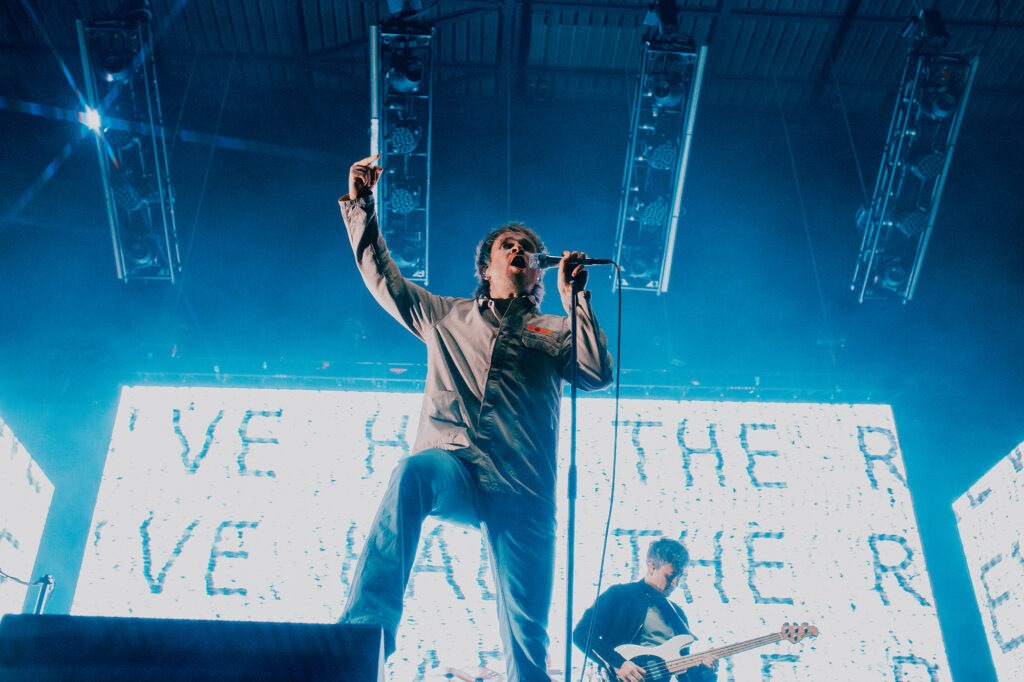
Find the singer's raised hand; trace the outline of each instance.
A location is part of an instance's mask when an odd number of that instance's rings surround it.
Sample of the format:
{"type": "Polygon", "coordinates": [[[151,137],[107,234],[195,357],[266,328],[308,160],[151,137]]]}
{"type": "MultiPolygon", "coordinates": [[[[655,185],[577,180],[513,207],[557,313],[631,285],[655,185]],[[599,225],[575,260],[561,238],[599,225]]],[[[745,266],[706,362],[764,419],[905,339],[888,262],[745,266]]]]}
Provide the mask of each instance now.
{"type": "Polygon", "coordinates": [[[348,197],[353,200],[358,197],[370,195],[384,169],[374,163],[380,158],[380,154],[374,154],[351,165],[349,176],[349,190],[348,197]]]}
{"type": "Polygon", "coordinates": [[[588,277],[588,272],[581,261],[587,258],[585,252],[571,251],[563,251],[562,258],[559,268],[558,284],[560,293],[564,296],[571,295],[574,281],[579,290],[585,289],[588,277]]]}

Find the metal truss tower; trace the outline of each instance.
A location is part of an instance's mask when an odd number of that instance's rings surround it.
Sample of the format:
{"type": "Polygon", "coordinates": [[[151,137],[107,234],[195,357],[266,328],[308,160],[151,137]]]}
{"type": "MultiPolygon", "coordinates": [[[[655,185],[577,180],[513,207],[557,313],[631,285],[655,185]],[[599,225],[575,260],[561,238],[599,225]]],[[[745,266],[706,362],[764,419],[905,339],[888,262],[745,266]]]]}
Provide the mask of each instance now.
{"type": "Polygon", "coordinates": [[[379,163],[385,169],[378,190],[381,196],[379,221],[393,259],[407,279],[427,284],[429,276],[429,226],[433,69],[433,28],[400,21],[392,21],[386,24],[371,27],[371,152],[381,154],[379,163]]]}
{"type": "Polygon", "coordinates": [[[860,302],[869,299],[894,299],[906,304],[914,295],[952,159],[954,148],[978,64],[978,58],[943,51],[935,46],[947,36],[935,11],[924,11],[908,25],[904,35],[915,40],[907,56],[879,171],[870,203],[859,210],[856,222],[862,238],[852,284],[860,302]]]}
{"type": "Polygon", "coordinates": [[[621,270],[621,288],[664,293],[668,288],[675,240],[682,209],[682,194],[707,51],[706,46],[697,47],[688,36],[677,38],[664,37],[644,41],[639,79],[632,109],[629,141],[622,190],[615,251],[621,270]]]}
{"type": "Polygon", "coordinates": [[[78,37],[84,73],[86,103],[95,117],[96,142],[118,277],[122,280],[165,280],[173,283],[182,270],[174,212],[174,194],[169,175],[168,158],[153,52],[153,38],[148,9],[137,9],[123,15],[90,22],[77,21],[78,37]]]}

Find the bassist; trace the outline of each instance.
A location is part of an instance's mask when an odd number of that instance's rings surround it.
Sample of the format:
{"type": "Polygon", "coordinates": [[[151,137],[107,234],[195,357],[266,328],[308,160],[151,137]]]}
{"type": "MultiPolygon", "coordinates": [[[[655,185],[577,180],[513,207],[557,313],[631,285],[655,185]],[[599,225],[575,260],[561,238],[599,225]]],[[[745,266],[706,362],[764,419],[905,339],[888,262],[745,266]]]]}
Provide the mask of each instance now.
{"type": "MultiPolygon", "coordinates": [[[[712,682],[717,679],[717,657],[710,653],[701,657],[701,663],[673,678],[656,659],[650,662],[633,656],[629,660],[615,649],[623,645],[656,646],[681,635],[690,635],[688,621],[682,609],[667,598],[676,587],[689,557],[688,552],[681,542],[663,537],[652,542],[647,552],[645,577],[640,581],[612,586],[601,594],[593,605],[587,609],[573,630],[573,641],[588,657],[602,665],[613,681],[634,682],[677,679],[681,682],[712,682]]],[[[688,647],[672,654],[687,655],[688,647]]]]}

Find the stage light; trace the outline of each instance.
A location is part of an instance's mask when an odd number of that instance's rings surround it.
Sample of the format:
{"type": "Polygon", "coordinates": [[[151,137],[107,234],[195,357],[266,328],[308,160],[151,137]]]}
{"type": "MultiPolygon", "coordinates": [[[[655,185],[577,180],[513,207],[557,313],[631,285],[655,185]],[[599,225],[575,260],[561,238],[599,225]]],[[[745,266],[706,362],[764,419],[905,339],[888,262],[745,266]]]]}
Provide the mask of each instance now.
{"type": "Polygon", "coordinates": [[[881,273],[878,277],[877,284],[883,288],[895,292],[900,291],[906,284],[909,274],[906,266],[900,258],[896,257],[885,258],[880,269],[881,273]]]}
{"type": "Polygon", "coordinates": [[[941,89],[929,89],[922,97],[922,111],[928,116],[934,120],[939,120],[944,119],[951,115],[956,111],[958,102],[956,97],[951,92],[941,89]]]}
{"type": "Polygon", "coordinates": [[[697,48],[689,36],[661,35],[643,42],[640,70],[631,114],[630,135],[621,197],[616,246],[616,260],[628,272],[621,287],[660,293],[667,291],[675,238],[682,209],[682,194],[706,54],[706,47],[697,48]]]}
{"type": "Polygon", "coordinates": [[[76,21],[83,66],[86,109],[82,121],[92,129],[104,133],[95,137],[118,278],[122,280],[165,280],[174,282],[181,268],[178,240],[173,207],[174,198],[154,60],[151,14],[144,3],[125,3],[120,13],[94,22],[76,21]],[[98,102],[103,102],[104,119],[122,122],[105,130],[98,113],[98,102]]]}
{"type": "Polygon", "coordinates": [[[668,217],[669,207],[667,199],[663,196],[658,195],[653,197],[646,201],[641,201],[637,213],[641,225],[645,228],[653,228],[662,225],[668,217]]]}
{"type": "Polygon", "coordinates": [[[422,135],[422,129],[413,121],[407,121],[394,127],[386,139],[390,150],[393,154],[406,155],[412,153],[416,148],[422,135]]]}
{"type": "Polygon", "coordinates": [[[138,210],[144,206],[145,201],[131,182],[126,180],[122,180],[116,184],[113,191],[116,202],[124,210],[130,212],[138,210]]]}
{"type": "Polygon", "coordinates": [[[929,219],[928,211],[919,208],[909,212],[902,217],[896,224],[897,229],[909,238],[917,238],[926,230],[929,219]]]}
{"type": "Polygon", "coordinates": [[[872,199],[858,214],[856,222],[862,238],[851,286],[861,303],[868,298],[897,298],[906,304],[913,297],[947,177],[953,151],[978,63],[978,57],[940,51],[941,44],[948,37],[937,11],[923,11],[909,23],[903,35],[915,41],[908,52],[872,199]],[[899,257],[900,267],[893,271],[890,260],[899,257]]]}
{"type": "Polygon", "coordinates": [[[668,170],[672,169],[678,157],[677,148],[676,144],[672,140],[663,137],[655,142],[653,146],[645,157],[645,159],[650,167],[657,170],[668,170]]]}
{"type": "Polygon", "coordinates": [[[390,191],[387,202],[387,208],[391,211],[400,215],[406,215],[417,209],[419,205],[419,190],[404,187],[397,187],[390,191]]]}
{"type": "Polygon", "coordinates": [[[922,155],[913,161],[909,167],[911,172],[918,178],[922,180],[928,180],[936,177],[942,172],[945,162],[945,154],[936,151],[927,153],[922,155]]]}
{"type": "Polygon", "coordinates": [[[98,22],[94,25],[90,37],[94,61],[99,77],[107,83],[129,84],[134,76],[136,60],[142,49],[143,41],[133,22],[98,22]]]}
{"type": "Polygon", "coordinates": [[[381,227],[395,260],[405,277],[427,284],[428,266],[431,131],[432,127],[432,89],[433,79],[432,28],[405,21],[405,12],[394,15],[384,26],[371,26],[371,151],[381,154],[380,165],[387,169],[378,186],[384,208],[379,215],[381,227]]]}
{"type": "Polygon", "coordinates": [[[655,286],[661,265],[658,253],[655,249],[636,247],[624,254],[625,258],[624,279],[633,286],[655,286]]]}
{"type": "Polygon", "coordinates": [[[423,267],[423,257],[422,259],[423,246],[412,239],[400,234],[390,236],[388,243],[388,247],[394,261],[398,265],[400,269],[410,269],[414,270],[423,267]]]}
{"type": "Polygon", "coordinates": [[[659,75],[654,80],[651,91],[657,107],[676,107],[681,104],[683,97],[683,90],[678,80],[678,78],[672,75],[659,75]]]}
{"type": "Polygon", "coordinates": [[[159,246],[151,235],[136,232],[125,236],[124,241],[124,250],[126,258],[130,261],[133,267],[139,269],[150,269],[159,266],[160,258],[160,251],[159,246]]]}
{"type": "Polygon", "coordinates": [[[126,83],[130,82],[130,70],[132,59],[130,55],[126,54],[110,54],[102,58],[103,77],[109,83],[117,82],[126,83]]]}
{"type": "Polygon", "coordinates": [[[85,111],[79,113],[79,121],[95,132],[99,132],[101,129],[102,122],[98,111],[88,106],[85,111]]]}
{"type": "Polygon", "coordinates": [[[389,88],[397,93],[408,94],[418,92],[425,76],[425,65],[422,59],[408,55],[399,55],[396,60],[394,66],[387,72],[387,80],[389,88]]]}

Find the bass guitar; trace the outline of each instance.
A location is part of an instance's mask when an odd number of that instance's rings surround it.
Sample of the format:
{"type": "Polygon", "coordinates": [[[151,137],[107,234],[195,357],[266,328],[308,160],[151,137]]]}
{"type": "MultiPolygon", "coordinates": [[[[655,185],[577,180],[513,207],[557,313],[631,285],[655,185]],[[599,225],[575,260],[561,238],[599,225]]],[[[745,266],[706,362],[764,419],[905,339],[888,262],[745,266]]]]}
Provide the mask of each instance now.
{"type": "MultiPolygon", "coordinates": [[[[632,662],[645,670],[644,681],[651,682],[666,680],[691,668],[701,665],[701,659],[708,654],[721,658],[784,640],[796,643],[807,637],[814,637],[818,635],[818,628],[812,625],[785,623],[779,631],[748,640],[694,654],[679,656],[680,652],[691,644],[695,639],[689,635],[678,635],[657,646],[647,646],[628,644],[618,646],[614,649],[627,660],[632,662]]],[[[616,677],[611,671],[605,670],[609,682],[616,682],[616,677]]]]}

